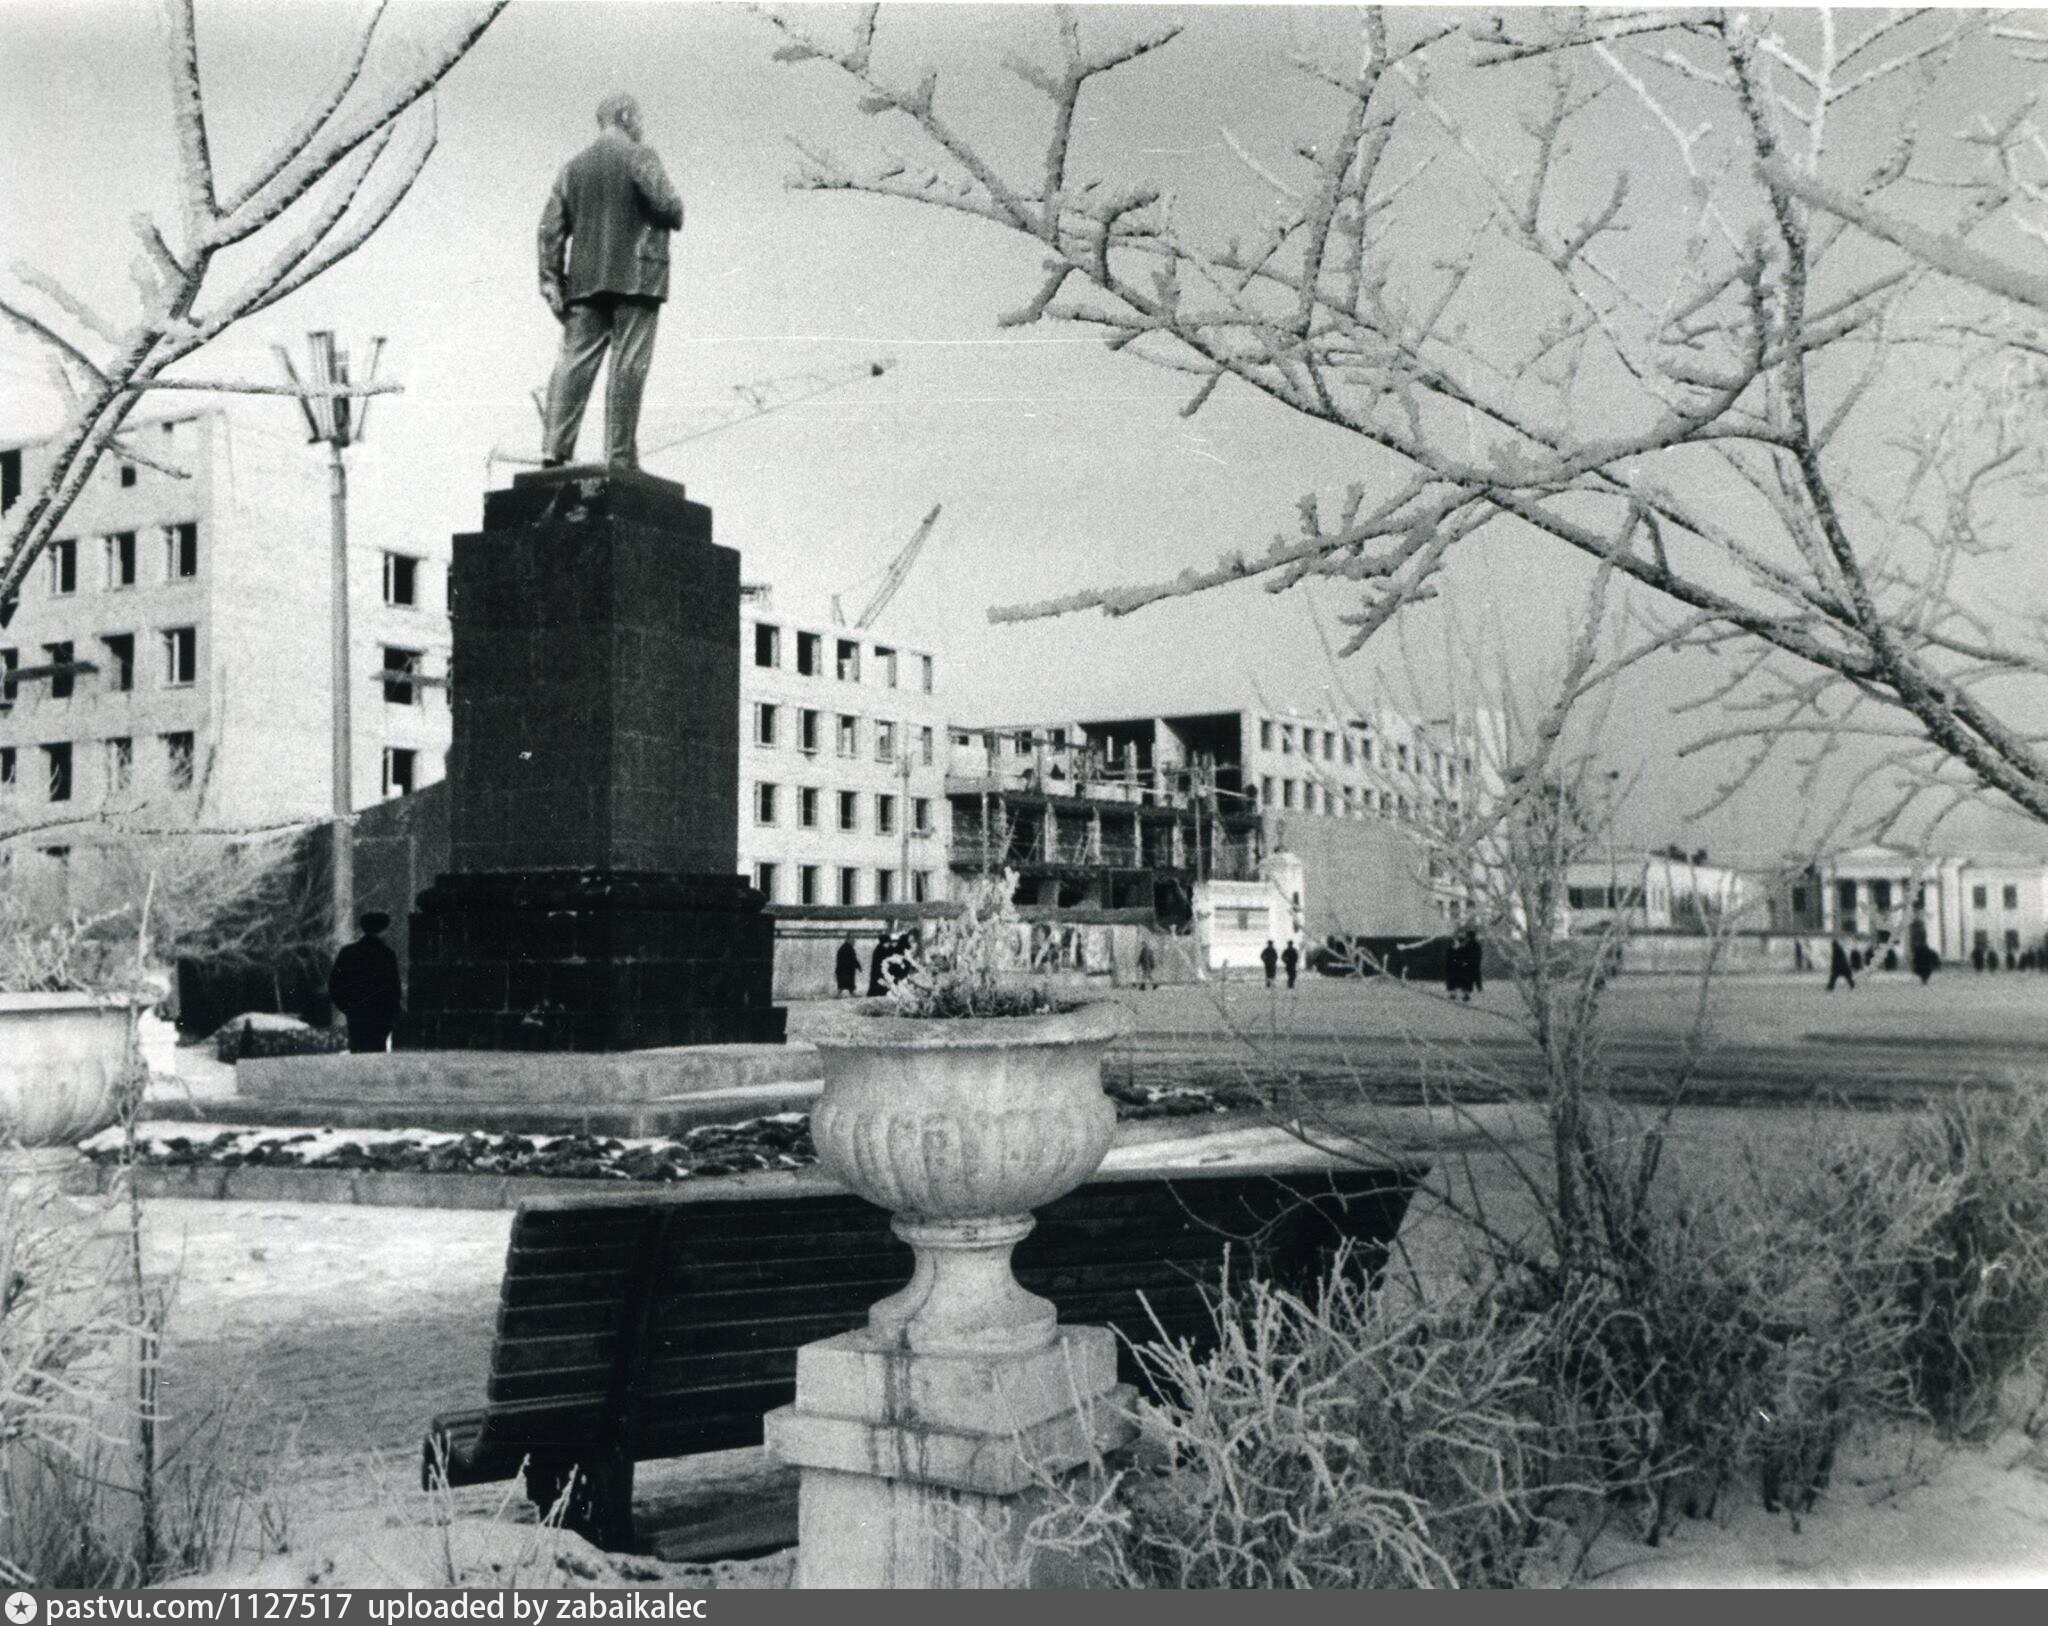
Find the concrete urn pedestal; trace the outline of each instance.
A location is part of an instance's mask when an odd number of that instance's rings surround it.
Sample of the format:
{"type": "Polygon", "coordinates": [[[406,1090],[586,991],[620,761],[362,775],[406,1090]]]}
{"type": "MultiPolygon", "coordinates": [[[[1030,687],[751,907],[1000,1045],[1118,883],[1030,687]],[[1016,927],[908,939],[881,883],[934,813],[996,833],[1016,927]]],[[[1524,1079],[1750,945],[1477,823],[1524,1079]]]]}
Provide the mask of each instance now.
{"type": "Polygon", "coordinates": [[[120,1109],[120,1087],[130,1061],[131,1012],[128,1003],[88,992],[0,994],[0,1190],[43,1194],[86,1166],[76,1144],[114,1123],[120,1109]]]}
{"type": "Polygon", "coordinates": [[[1054,1307],[1015,1282],[1009,1255],[1033,1225],[1030,1211],[1080,1186],[1099,1165],[1115,1133],[1115,1108],[1101,1090],[1101,1055],[1119,1030],[1114,1009],[1101,1005],[1067,1013],[1018,1018],[913,1020],[884,1015],[851,1017],[835,1035],[817,1037],[825,1078],[811,1128],[823,1169],[895,1216],[891,1228],[914,1250],[913,1276],[904,1289],[872,1306],[867,1327],[805,1346],[798,1353],[797,1400],[766,1417],[769,1454],[801,1469],[797,1585],[808,1588],[910,1588],[1042,1584],[1068,1578],[1027,1571],[1018,1544],[1045,1476],[1075,1469],[1128,1438],[1128,1392],[1117,1384],[1115,1338],[1106,1328],[1058,1326],[1054,1307]]]}

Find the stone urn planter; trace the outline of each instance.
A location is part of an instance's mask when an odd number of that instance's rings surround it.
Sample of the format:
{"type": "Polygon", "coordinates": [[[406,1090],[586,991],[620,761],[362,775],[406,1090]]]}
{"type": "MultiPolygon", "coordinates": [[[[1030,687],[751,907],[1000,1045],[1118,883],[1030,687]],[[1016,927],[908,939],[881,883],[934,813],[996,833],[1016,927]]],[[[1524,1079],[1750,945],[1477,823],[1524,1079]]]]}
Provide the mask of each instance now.
{"type": "Polygon", "coordinates": [[[77,1143],[113,1123],[119,1113],[121,1085],[130,1061],[131,1008],[124,998],[89,992],[0,993],[0,1160],[15,1162],[71,1161],[77,1143]]]}
{"type": "Polygon", "coordinates": [[[1117,1116],[1101,1085],[1102,1056],[1122,1027],[1115,1006],[1091,1005],[1061,1013],[1014,1017],[918,1019],[892,1015],[857,1015],[818,1040],[824,1085],[810,1125],[822,1168],[895,1216],[891,1227],[915,1252],[914,1276],[903,1290],[871,1307],[869,1328],[917,1355],[1018,1356],[1049,1347],[1057,1336],[1055,1307],[1017,1284],[1009,1266],[1013,1247],[1032,1229],[1031,1211],[1074,1189],[1095,1171],[1111,1144],[1117,1116]]]}

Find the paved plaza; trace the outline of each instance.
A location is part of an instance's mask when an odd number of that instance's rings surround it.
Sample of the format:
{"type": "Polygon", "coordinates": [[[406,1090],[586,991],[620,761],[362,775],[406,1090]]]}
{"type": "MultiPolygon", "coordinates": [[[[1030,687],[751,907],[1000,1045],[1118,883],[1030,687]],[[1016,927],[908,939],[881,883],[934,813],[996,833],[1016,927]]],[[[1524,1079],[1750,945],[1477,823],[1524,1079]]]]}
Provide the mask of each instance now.
{"type": "MultiPolygon", "coordinates": [[[[370,1505],[411,1495],[423,1427],[432,1412],[482,1399],[510,1212],[381,1208],[290,1202],[159,1200],[146,1205],[149,1268],[177,1285],[165,1374],[169,1404],[187,1421],[219,1412],[253,1462],[269,1465],[277,1493],[299,1508],[370,1505]]],[[[2040,1081],[2048,1049],[2048,977],[1973,975],[1941,974],[1930,989],[1904,978],[1872,978],[1829,996],[1816,978],[1727,981],[1713,992],[1714,1020],[1747,1051],[1769,1050],[1809,1086],[1774,1105],[1706,1106],[1681,1116],[1679,1162],[1709,1183],[1732,1168],[1744,1140],[1759,1139],[1774,1156],[1794,1157],[1814,1132],[1847,1123],[1884,1133],[1884,1115],[1830,1109],[1827,1080],[1881,1077],[1933,1084],[1972,1068],[2040,1081]]],[[[1495,984],[1469,1009],[1422,989],[1310,979],[1291,995],[1248,983],[1128,995],[1134,1035],[1111,1067],[1182,1053],[1213,1068],[1258,1069],[1262,1055],[1370,1058],[1394,1070],[1443,1051],[1507,1037],[1517,1003],[1514,988],[1495,984]]],[[[1155,1126],[1117,1158],[1132,1166],[1265,1158],[1295,1146],[1277,1131],[1238,1122],[1190,1124],[1182,1139],[1155,1126]]],[[[1629,979],[1611,990],[1618,1044],[1670,1045],[1684,1035],[1698,990],[1674,979],[1629,979]]],[[[1495,1108],[1493,1118],[1462,1124],[1460,1178],[1507,1187],[1488,1135],[1522,1130],[1511,1112],[1495,1108]]],[[[1368,1109],[1362,1126],[1379,1128],[1390,1145],[1425,1151],[1447,1120],[1408,1108],[1368,1109]]],[[[1423,1203],[1403,1234],[1422,1257],[1442,1256],[1449,1239],[1423,1203]]],[[[488,1486],[463,1493],[465,1506],[492,1506],[502,1492],[488,1486]]],[[[723,1465],[745,1476],[750,1458],[723,1465]]]]}

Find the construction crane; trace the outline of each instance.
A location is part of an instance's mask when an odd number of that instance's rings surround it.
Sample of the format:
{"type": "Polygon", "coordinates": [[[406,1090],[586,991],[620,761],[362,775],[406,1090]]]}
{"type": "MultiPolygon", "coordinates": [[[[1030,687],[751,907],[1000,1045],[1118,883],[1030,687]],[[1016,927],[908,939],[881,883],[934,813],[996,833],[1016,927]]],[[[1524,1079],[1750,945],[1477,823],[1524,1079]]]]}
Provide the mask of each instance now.
{"type": "MultiPolygon", "coordinates": [[[[835,368],[788,375],[731,387],[734,400],[704,415],[683,432],[640,450],[642,462],[690,442],[822,396],[863,380],[881,377],[896,364],[893,358],[885,357],[835,368]]],[[[538,451],[515,451],[496,446],[487,454],[486,483],[494,481],[498,464],[534,468],[542,463],[538,451]]],[[[536,389],[531,395],[538,418],[545,424],[545,392],[536,389]]]]}
{"type": "MultiPolygon", "coordinates": [[[[852,626],[852,630],[864,630],[872,625],[900,589],[934,527],[942,506],[935,504],[906,545],[897,554],[887,568],[882,582],[852,626]]],[[[831,601],[835,625],[846,626],[840,595],[834,594],[831,601]]]]}

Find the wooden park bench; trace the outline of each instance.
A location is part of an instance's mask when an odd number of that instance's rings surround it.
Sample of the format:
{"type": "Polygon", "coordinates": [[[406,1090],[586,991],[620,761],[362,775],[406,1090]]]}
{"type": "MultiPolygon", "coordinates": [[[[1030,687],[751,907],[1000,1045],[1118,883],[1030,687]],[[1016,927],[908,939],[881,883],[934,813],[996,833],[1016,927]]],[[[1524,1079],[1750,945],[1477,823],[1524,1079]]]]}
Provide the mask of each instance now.
{"type": "MultiPolygon", "coordinates": [[[[756,1195],[718,1196],[712,1186],[530,1200],[518,1207],[511,1233],[485,1406],[435,1415],[424,1446],[423,1479],[457,1486],[513,1478],[525,1467],[528,1498],[547,1509],[573,1481],[565,1522],[610,1551],[631,1546],[634,1463],[762,1443],[764,1412],[793,1400],[798,1346],[863,1325],[868,1307],[908,1280],[911,1252],[888,1230],[888,1214],[815,1175],[756,1195]]],[[[1019,1282],[1056,1303],[1062,1322],[1108,1324],[1128,1340],[1214,1342],[1209,1302],[1228,1256],[1233,1279],[1254,1275],[1296,1292],[1308,1291],[1347,1244],[1352,1269],[1377,1274],[1423,1170],[1422,1166],[1259,1172],[1193,1170],[1098,1178],[1043,1210],[1013,1259],[1019,1282]]],[[[1120,1377],[1136,1383],[1143,1376],[1126,1347],[1120,1377]]]]}

